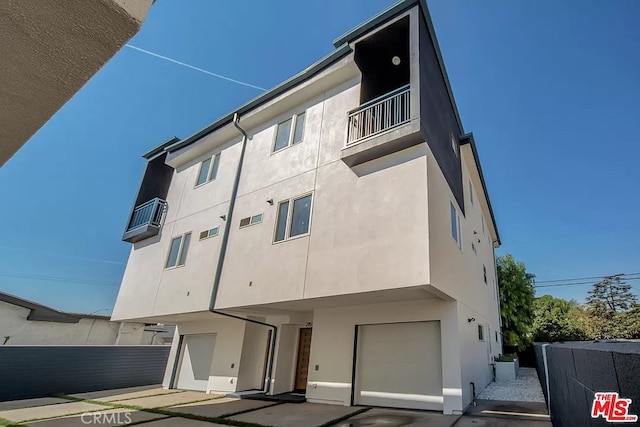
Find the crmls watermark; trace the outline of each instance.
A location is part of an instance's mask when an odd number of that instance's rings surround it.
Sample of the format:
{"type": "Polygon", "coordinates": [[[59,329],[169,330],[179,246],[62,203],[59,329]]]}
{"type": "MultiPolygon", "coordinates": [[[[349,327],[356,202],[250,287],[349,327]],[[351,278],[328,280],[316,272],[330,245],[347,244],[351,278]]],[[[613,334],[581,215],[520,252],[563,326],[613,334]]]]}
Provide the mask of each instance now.
{"type": "Polygon", "coordinates": [[[127,425],[132,423],[131,412],[90,412],[81,414],[81,422],[86,425],[127,425]]]}
{"type": "Polygon", "coordinates": [[[632,401],[631,399],[619,398],[618,392],[597,392],[595,395],[592,406],[591,417],[595,419],[601,416],[608,422],[637,422],[638,416],[636,415],[628,414],[629,406],[632,401]]]}

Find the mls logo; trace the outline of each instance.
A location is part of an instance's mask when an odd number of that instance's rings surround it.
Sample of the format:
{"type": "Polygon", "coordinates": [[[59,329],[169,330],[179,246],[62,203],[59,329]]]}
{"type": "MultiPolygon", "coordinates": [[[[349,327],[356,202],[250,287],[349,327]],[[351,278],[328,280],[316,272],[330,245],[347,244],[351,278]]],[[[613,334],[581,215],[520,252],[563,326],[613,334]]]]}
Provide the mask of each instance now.
{"type": "Polygon", "coordinates": [[[592,418],[597,418],[601,416],[608,422],[637,422],[639,416],[628,414],[629,406],[633,400],[620,398],[619,397],[617,392],[597,392],[593,401],[591,414],[592,418]]]}

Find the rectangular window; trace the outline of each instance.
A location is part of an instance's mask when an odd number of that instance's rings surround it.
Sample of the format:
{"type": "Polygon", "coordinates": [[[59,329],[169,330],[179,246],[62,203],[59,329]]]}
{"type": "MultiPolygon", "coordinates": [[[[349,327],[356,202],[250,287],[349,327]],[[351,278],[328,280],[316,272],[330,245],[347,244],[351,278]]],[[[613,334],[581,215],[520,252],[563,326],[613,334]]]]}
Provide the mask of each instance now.
{"type": "Polygon", "coordinates": [[[483,265],[483,271],[484,283],[487,284],[487,272],[486,267],[487,266],[483,265]]]}
{"type": "Polygon", "coordinates": [[[499,332],[495,331],[495,341],[498,342],[498,333],[499,332]]]}
{"type": "Polygon", "coordinates": [[[187,233],[181,236],[173,238],[171,242],[171,245],[165,268],[170,268],[185,265],[191,236],[191,233],[187,233]]]}
{"type": "Polygon", "coordinates": [[[302,142],[304,134],[305,116],[305,112],[292,116],[292,117],[278,124],[277,128],[272,152],[276,152],[283,149],[298,143],[302,142]]]}
{"type": "Polygon", "coordinates": [[[450,203],[450,213],[451,229],[451,233],[452,237],[457,244],[462,249],[461,221],[454,204],[450,203]]]}
{"type": "Polygon", "coordinates": [[[254,225],[262,222],[263,216],[263,214],[260,214],[244,218],[240,220],[240,228],[242,228],[250,225],[254,225]]]}
{"type": "Polygon", "coordinates": [[[297,236],[308,234],[310,230],[310,218],[311,214],[312,194],[307,195],[280,202],[278,206],[278,214],[276,222],[276,226],[274,242],[279,242],[297,236]]]}
{"type": "Polygon", "coordinates": [[[211,229],[203,231],[200,233],[199,240],[203,240],[208,238],[217,236],[219,232],[219,227],[216,227],[211,229]]]}
{"type": "Polygon", "coordinates": [[[456,209],[452,203],[450,203],[450,211],[451,233],[452,237],[457,243],[458,241],[458,231],[457,218],[457,214],[456,209]]]}
{"type": "Polygon", "coordinates": [[[484,326],[480,324],[478,324],[478,338],[480,341],[484,341],[484,326]]]}
{"type": "Polygon", "coordinates": [[[220,158],[220,153],[213,155],[212,157],[201,162],[200,169],[197,180],[196,185],[197,186],[207,183],[216,179],[219,166],[220,158]]]}
{"type": "Polygon", "coordinates": [[[469,179],[469,193],[470,201],[472,205],[474,204],[474,200],[473,189],[471,181],[469,179]]]}

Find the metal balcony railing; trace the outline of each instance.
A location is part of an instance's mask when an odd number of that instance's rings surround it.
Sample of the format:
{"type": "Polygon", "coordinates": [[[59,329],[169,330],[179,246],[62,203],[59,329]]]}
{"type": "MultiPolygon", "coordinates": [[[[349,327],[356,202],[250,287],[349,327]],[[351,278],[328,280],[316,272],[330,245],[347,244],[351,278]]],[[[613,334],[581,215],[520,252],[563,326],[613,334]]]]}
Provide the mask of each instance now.
{"type": "Polygon", "coordinates": [[[133,212],[129,223],[126,232],[128,232],[137,228],[150,225],[160,227],[162,223],[163,216],[167,207],[167,202],[159,198],[155,198],[136,207],[133,212]]]}
{"type": "Polygon", "coordinates": [[[410,85],[406,85],[391,92],[370,101],[353,110],[348,113],[348,131],[347,146],[355,144],[365,139],[383,132],[407,122],[410,120],[410,85]]]}

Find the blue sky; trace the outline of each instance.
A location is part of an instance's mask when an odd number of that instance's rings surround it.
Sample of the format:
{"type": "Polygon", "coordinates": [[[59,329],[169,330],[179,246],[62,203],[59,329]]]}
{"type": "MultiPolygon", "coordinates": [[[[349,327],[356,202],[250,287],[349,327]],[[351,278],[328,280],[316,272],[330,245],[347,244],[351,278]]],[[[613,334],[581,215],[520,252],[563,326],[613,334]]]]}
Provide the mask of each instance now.
{"type": "MultiPolygon", "coordinates": [[[[640,167],[640,139],[635,131],[640,117],[640,25],[640,3],[634,0],[520,1],[430,0],[429,6],[465,130],[474,132],[503,243],[499,254],[510,252],[542,280],[640,272],[640,167]]],[[[184,138],[261,92],[255,89],[228,82],[125,47],[0,170],[0,223],[5,224],[0,242],[0,290],[69,311],[111,313],[131,245],[119,241],[145,164],[139,155],[174,135],[184,138]]],[[[332,40],[392,4],[394,0],[263,1],[159,1],[154,4],[144,25],[130,44],[207,70],[262,87],[271,88],[333,50],[332,40]]],[[[546,288],[543,293],[582,300],[589,286],[546,288]]],[[[640,281],[634,281],[634,291],[640,295],[640,281]]]]}

